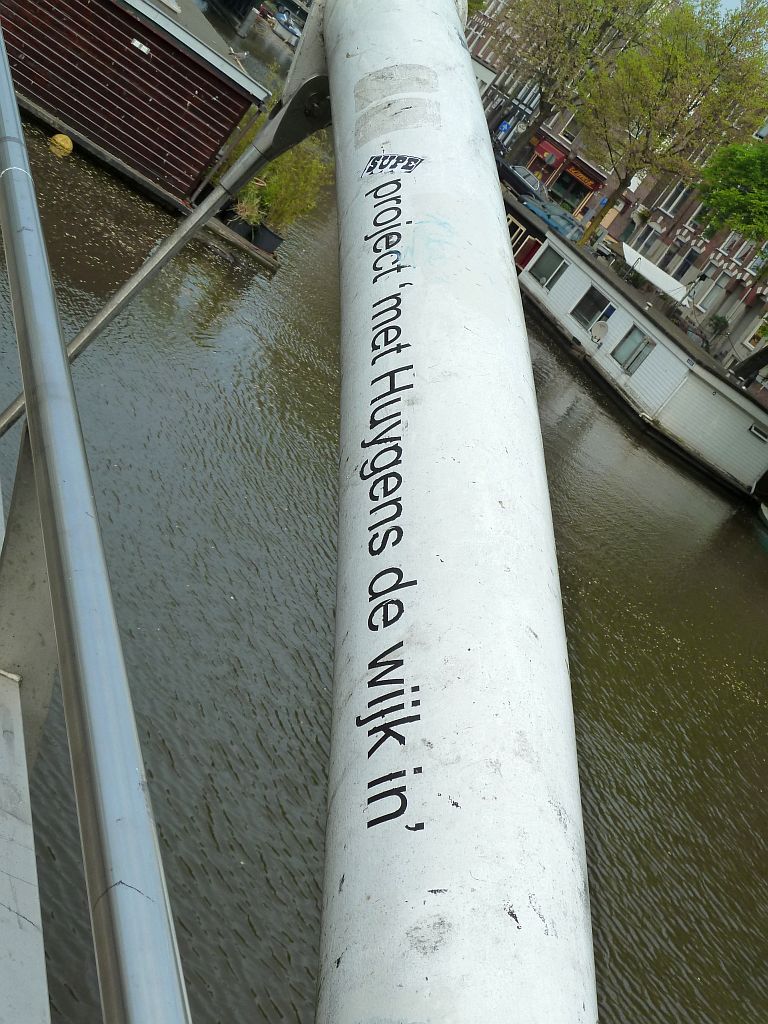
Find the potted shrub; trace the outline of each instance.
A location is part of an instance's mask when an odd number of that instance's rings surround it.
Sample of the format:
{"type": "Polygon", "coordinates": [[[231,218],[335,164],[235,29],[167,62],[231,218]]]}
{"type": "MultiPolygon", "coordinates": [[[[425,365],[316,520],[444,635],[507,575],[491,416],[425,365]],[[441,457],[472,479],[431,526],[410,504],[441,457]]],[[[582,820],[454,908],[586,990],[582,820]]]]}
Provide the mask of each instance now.
{"type": "Polygon", "coordinates": [[[252,227],[254,244],[268,252],[274,252],[283,239],[282,234],[297,219],[314,208],[323,187],[333,180],[333,166],[326,140],[322,137],[312,136],[273,161],[263,170],[261,179],[252,179],[238,195],[234,210],[241,220],[252,227]]]}
{"type": "MultiPolygon", "coordinates": [[[[239,193],[236,200],[224,207],[218,216],[233,230],[265,251],[273,253],[282,241],[282,235],[295,220],[315,207],[323,187],[333,181],[333,152],[327,131],[322,131],[310,137],[266,166],[261,177],[252,179],[239,193]]],[[[251,119],[251,112],[247,112],[233,135],[237,140],[213,177],[215,183],[251,143],[279,98],[277,67],[271,67],[269,76],[273,92],[266,107],[256,121],[243,130],[251,119]]]]}
{"type": "Polygon", "coordinates": [[[713,341],[719,337],[729,326],[729,322],[726,317],[719,315],[713,315],[708,320],[706,325],[709,332],[710,340],[713,341]]]}

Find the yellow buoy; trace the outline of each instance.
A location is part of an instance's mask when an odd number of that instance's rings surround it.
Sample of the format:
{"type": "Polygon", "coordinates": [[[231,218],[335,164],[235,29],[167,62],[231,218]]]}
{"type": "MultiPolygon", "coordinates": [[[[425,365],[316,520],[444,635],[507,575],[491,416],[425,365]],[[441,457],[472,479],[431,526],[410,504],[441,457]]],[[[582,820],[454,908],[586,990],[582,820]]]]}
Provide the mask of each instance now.
{"type": "Polygon", "coordinates": [[[71,154],[73,150],[73,144],[71,139],[65,134],[57,134],[50,139],[50,150],[56,157],[65,157],[71,154]]]}

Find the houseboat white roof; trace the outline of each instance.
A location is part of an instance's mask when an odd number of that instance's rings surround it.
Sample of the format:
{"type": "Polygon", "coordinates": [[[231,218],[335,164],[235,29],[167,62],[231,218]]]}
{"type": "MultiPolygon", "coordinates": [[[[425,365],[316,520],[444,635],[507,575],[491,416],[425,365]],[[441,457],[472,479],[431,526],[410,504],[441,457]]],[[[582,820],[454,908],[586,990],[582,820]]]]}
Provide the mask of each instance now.
{"type": "Polygon", "coordinates": [[[242,89],[259,105],[270,96],[270,92],[231,62],[228,45],[199,8],[192,0],[114,0],[119,6],[132,11],[141,18],[152,23],[220,72],[242,89]]]}

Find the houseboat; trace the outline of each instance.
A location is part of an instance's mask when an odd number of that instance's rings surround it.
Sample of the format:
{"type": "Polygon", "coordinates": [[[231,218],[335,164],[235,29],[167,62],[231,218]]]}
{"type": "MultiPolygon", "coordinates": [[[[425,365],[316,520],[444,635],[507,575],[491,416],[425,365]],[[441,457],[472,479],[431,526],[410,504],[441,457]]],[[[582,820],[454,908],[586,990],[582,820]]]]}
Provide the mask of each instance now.
{"type": "Polygon", "coordinates": [[[540,311],[602,381],[644,425],[731,488],[765,503],[768,499],[768,410],[757,397],[738,388],[716,361],[681,329],[649,306],[649,296],[632,288],[591,253],[554,233],[529,210],[505,196],[508,223],[522,295],[540,311]]]}
{"type": "Polygon", "coordinates": [[[227,45],[191,0],[0,0],[0,17],[20,107],[72,138],[78,145],[174,208],[188,205],[225,152],[229,139],[251,106],[261,107],[270,94],[232,62],[227,45]]]}

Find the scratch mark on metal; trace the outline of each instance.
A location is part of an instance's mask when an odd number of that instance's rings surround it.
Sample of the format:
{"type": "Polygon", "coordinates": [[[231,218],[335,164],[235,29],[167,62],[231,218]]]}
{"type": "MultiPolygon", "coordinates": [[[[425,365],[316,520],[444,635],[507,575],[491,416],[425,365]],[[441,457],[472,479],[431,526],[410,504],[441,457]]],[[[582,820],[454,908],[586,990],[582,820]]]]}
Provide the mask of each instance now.
{"type": "Polygon", "coordinates": [[[119,886],[123,886],[138,893],[150,902],[154,903],[155,901],[137,888],[119,879],[118,881],[109,886],[95,901],[92,909],[94,910],[103,897],[113,889],[119,886]]]}
{"type": "Polygon", "coordinates": [[[2,907],[10,912],[20,919],[32,925],[35,929],[40,930],[40,926],[14,908],[4,903],[0,903],[0,907],[2,907]]]}

